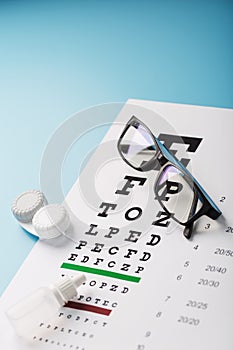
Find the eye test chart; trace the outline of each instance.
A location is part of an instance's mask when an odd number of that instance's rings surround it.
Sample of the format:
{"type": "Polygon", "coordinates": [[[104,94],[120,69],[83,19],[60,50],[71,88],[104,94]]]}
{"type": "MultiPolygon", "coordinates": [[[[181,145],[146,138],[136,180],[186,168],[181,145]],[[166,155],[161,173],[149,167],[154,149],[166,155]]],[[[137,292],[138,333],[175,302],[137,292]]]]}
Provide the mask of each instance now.
{"type": "Polygon", "coordinates": [[[172,350],[216,349],[232,350],[233,338],[232,326],[233,320],[233,237],[232,148],[233,110],[225,109],[136,100],[129,100],[122,109],[101,143],[93,154],[63,202],[71,217],[71,225],[67,232],[69,237],[55,243],[39,240],[0,299],[0,344],[2,349],[21,350],[35,349],[112,350],[172,350]],[[124,162],[117,151],[117,142],[127,122],[134,115],[143,121],[151,131],[189,170],[223,213],[216,221],[203,215],[194,225],[193,234],[190,241],[183,236],[184,228],[169,217],[155,198],[154,187],[158,171],[139,172],[124,162]],[[78,295],[59,310],[57,316],[48,321],[42,320],[26,340],[16,335],[5,314],[6,310],[37,288],[47,285],[64,276],[75,276],[80,272],[85,273],[87,280],[78,290],[78,295]]]}

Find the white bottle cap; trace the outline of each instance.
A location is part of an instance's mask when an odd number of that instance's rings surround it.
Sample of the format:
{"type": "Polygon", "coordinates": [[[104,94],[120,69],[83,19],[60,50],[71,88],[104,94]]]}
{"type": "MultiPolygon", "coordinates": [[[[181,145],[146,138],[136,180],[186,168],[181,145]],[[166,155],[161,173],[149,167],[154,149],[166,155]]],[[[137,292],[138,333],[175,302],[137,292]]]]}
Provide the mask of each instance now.
{"type": "Polygon", "coordinates": [[[86,278],[84,274],[78,274],[80,275],[73,277],[75,278],[68,278],[70,277],[63,278],[59,281],[55,283],[50,287],[53,291],[55,294],[60,305],[63,305],[73,298],[77,295],[77,288],[83,284],[86,280],[86,278]]]}
{"type": "Polygon", "coordinates": [[[64,233],[67,229],[70,223],[70,219],[66,210],[62,205],[56,204],[50,204],[43,207],[35,214],[33,218],[32,223],[36,231],[40,238],[48,239],[57,237],[64,233]]]}
{"type": "Polygon", "coordinates": [[[40,208],[47,204],[46,198],[42,192],[35,190],[30,190],[23,193],[16,198],[12,204],[11,210],[18,221],[25,223],[27,223],[31,222],[34,215],[40,208]]]}

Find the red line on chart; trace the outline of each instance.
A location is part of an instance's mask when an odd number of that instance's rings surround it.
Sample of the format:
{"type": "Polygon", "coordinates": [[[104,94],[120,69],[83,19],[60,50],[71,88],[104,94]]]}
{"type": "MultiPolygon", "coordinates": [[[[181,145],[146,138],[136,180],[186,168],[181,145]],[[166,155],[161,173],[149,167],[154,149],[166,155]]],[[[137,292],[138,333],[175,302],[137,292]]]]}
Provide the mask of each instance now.
{"type": "Polygon", "coordinates": [[[104,315],[109,316],[112,310],[96,306],[92,305],[90,305],[78,302],[70,301],[64,305],[64,307],[81,310],[95,313],[104,315]]]}

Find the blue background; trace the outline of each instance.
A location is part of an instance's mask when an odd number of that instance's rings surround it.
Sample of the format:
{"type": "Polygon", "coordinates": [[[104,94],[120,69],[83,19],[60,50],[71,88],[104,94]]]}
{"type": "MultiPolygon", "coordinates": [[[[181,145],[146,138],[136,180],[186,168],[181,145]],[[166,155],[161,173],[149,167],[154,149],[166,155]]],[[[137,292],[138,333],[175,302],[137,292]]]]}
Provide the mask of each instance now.
{"type": "MultiPolygon", "coordinates": [[[[84,108],[106,102],[125,101],[129,98],[135,98],[233,108],[233,1],[202,0],[188,1],[181,0],[129,1],[92,1],[50,0],[42,1],[0,0],[0,88],[1,148],[1,198],[0,293],[4,290],[35,243],[36,239],[21,230],[11,215],[10,206],[15,196],[25,190],[39,187],[39,173],[41,156],[51,134],[70,115],[84,108]]],[[[96,135],[95,143],[101,139],[101,135],[96,135]]]]}

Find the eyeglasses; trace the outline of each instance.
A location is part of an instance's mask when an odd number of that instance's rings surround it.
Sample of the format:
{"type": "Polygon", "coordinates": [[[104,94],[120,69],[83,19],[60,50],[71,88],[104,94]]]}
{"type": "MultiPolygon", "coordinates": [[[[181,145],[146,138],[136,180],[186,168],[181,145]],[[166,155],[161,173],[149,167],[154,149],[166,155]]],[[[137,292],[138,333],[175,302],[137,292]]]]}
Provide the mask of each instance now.
{"type": "Polygon", "coordinates": [[[119,139],[117,147],[121,156],[126,163],[135,169],[142,172],[148,171],[154,169],[160,169],[154,185],[155,200],[157,199],[165,212],[174,220],[185,227],[183,233],[185,237],[189,239],[192,235],[194,222],[202,216],[205,215],[212,219],[216,219],[222,214],[219,209],[197,181],[178,159],[174,157],[158,138],[154,136],[147,126],[134,116],[133,116],[126,125],[119,139]]]}

